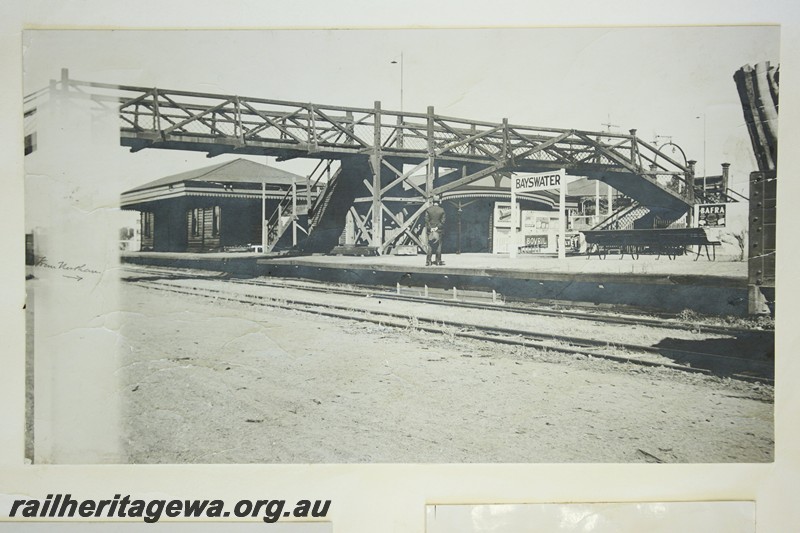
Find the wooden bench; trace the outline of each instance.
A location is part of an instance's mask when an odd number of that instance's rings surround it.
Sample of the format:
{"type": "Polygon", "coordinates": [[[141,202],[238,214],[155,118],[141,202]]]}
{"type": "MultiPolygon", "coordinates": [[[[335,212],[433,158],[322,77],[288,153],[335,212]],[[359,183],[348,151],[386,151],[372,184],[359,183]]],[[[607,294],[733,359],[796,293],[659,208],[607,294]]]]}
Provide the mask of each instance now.
{"type": "Polygon", "coordinates": [[[677,256],[686,254],[688,246],[697,246],[696,262],[704,249],[708,260],[712,261],[716,259],[716,248],[722,242],[710,240],[703,228],[679,228],[673,229],[606,230],[583,231],[587,245],[587,259],[596,253],[601,259],[605,259],[609,252],[613,250],[620,252],[620,258],[629,255],[636,260],[643,253],[658,254],[657,260],[662,255],[666,255],[671,260],[677,256]]]}

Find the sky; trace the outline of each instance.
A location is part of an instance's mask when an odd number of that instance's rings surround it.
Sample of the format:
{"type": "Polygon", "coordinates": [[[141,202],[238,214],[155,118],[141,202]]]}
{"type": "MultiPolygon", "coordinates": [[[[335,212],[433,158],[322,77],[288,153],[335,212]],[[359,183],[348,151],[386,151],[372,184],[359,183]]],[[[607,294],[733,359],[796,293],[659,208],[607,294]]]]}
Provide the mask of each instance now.
{"type": "MultiPolygon", "coordinates": [[[[437,114],[498,122],[507,117],[513,124],[593,130],[627,131],[634,128],[647,142],[673,140],[697,163],[698,174],[718,174],[721,162],[731,162],[734,186],[743,186],[755,164],[732,75],[741,65],[764,61],[779,62],[778,26],[733,26],[721,27],[578,28],[454,30],[123,31],[31,30],[24,37],[24,81],[26,94],[45,86],[65,66],[74,79],[369,108],[379,99],[384,109],[400,109],[400,56],[403,52],[403,110],[423,112],[432,104],[437,114]]],[[[199,154],[166,154],[148,149],[134,156],[146,160],[124,184],[133,186],[162,176],[211,163],[199,154]]],[[[296,162],[283,166],[289,171],[302,171],[308,163],[296,162]]]]}

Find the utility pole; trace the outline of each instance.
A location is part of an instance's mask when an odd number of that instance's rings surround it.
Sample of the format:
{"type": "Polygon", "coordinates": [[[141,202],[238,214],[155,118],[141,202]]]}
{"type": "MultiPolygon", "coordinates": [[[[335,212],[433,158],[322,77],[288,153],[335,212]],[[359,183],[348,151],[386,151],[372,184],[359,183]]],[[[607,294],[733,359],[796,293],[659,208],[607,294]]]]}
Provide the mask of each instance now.
{"type": "MultiPolygon", "coordinates": [[[[404,55],[401,50],[399,65],[400,65],[400,111],[402,114],[404,107],[404,55]]],[[[393,60],[390,64],[398,64],[398,60],[393,60]]]]}
{"type": "Polygon", "coordinates": [[[611,123],[610,114],[609,112],[608,116],[607,121],[606,123],[601,123],[601,125],[606,127],[606,131],[610,133],[612,127],[619,127],[619,125],[613,124],[611,123]]]}
{"type": "Polygon", "coordinates": [[[702,115],[703,123],[703,178],[702,182],[703,196],[705,196],[707,181],[707,174],[706,151],[707,142],[706,129],[706,113],[704,112],[696,117],[698,120],[702,115]]]}

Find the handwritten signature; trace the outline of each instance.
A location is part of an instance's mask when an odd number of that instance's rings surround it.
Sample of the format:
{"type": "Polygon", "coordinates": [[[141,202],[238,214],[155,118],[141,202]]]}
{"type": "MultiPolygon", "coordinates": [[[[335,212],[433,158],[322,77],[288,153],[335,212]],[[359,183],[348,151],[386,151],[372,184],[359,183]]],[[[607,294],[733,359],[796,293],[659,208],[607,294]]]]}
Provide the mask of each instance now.
{"type": "MultiPolygon", "coordinates": [[[[91,268],[85,264],[73,265],[75,264],[70,264],[64,261],[50,262],[46,256],[41,257],[36,259],[34,266],[56,270],[93,274],[101,274],[101,272],[91,268]]],[[[84,278],[78,276],[65,276],[79,281],[84,278]]]]}

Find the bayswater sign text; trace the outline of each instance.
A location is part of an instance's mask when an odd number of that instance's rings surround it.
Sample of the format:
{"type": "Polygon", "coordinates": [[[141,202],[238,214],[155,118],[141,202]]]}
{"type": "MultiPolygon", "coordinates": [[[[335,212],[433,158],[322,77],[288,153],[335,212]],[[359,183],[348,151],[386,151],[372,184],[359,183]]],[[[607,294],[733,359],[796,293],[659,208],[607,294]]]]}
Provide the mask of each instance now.
{"type": "Polygon", "coordinates": [[[560,170],[553,173],[544,173],[526,176],[514,176],[513,182],[516,192],[522,192],[557,188],[561,187],[562,174],[560,170]]]}

